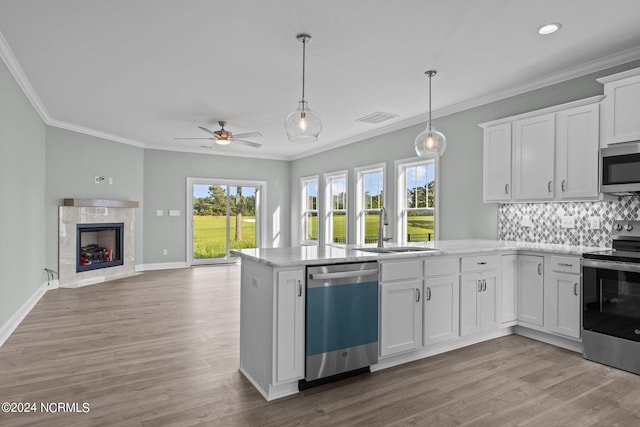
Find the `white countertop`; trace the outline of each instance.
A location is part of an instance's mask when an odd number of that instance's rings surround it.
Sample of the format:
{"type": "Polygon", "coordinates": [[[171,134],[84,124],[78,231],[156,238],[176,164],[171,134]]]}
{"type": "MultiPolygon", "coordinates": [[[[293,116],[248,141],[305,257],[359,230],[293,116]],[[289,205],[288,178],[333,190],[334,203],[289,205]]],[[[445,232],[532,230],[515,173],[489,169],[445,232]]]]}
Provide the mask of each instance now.
{"type": "MultiPolygon", "coordinates": [[[[376,253],[361,251],[357,248],[375,247],[375,245],[341,245],[305,246],[278,248],[261,248],[237,250],[231,250],[232,254],[275,267],[303,265],[314,265],[331,263],[348,262],[373,261],[385,259],[393,259],[448,255],[460,255],[483,252],[534,251],[579,256],[583,253],[604,250],[608,248],[513,241],[481,240],[466,239],[464,240],[445,240],[415,244],[403,245],[436,249],[436,251],[422,252],[382,253],[376,253]]],[[[393,243],[386,243],[385,246],[397,246],[393,243]]]]}

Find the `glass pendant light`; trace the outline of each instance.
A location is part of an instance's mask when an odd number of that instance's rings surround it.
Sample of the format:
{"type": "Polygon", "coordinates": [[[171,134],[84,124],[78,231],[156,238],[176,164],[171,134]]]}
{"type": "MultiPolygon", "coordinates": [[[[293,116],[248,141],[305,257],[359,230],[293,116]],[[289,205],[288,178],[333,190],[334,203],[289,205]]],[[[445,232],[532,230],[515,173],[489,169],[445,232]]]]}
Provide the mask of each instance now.
{"type": "Polygon", "coordinates": [[[438,73],[434,70],[429,70],[424,73],[429,77],[429,120],[427,123],[426,129],[415,138],[415,150],[418,156],[425,157],[432,155],[437,152],[437,154],[441,156],[444,152],[446,148],[446,137],[440,132],[435,129],[432,119],[431,96],[431,78],[438,73]]]}
{"type": "Polygon", "coordinates": [[[285,122],[285,128],[289,141],[303,143],[310,142],[314,142],[318,140],[318,136],[322,129],[322,124],[318,115],[308,108],[308,104],[305,98],[305,67],[306,43],[311,40],[311,36],[307,34],[299,34],[296,39],[301,42],[303,46],[302,87],[302,97],[298,104],[298,108],[289,114],[285,122]]]}

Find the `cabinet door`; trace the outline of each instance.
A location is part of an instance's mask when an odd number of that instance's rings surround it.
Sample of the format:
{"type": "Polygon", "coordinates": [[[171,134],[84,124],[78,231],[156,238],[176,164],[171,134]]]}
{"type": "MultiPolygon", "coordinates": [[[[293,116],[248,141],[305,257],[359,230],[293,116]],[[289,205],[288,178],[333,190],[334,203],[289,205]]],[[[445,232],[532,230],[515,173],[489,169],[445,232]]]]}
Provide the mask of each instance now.
{"type": "Polygon", "coordinates": [[[380,334],[380,356],[383,357],[412,350],[421,346],[422,306],[422,283],[420,279],[386,283],[381,283],[380,288],[381,295],[380,300],[381,307],[380,320],[381,325],[380,334]]]}
{"type": "Polygon", "coordinates": [[[423,344],[427,345],[452,339],[458,336],[459,322],[459,275],[453,275],[444,277],[425,280],[424,300],[424,305],[423,316],[424,320],[423,327],[423,344]]]}
{"type": "Polygon", "coordinates": [[[544,293],[544,281],[543,277],[544,263],[544,258],[540,256],[519,255],[517,268],[518,280],[518,320],[524,322],[534,325],[543,326],[543,317],[544,307],[543,303],[544,293]]]}
{"type": "Polygon", "coordinates": [[[517,255],[502,255],[501,272],[501,281],[499,289],[499,304],[500,322],[503,323],[514,322],[517,318],[517,294],[516,290],[517,278],[517,255]]]}
{"type": "Polygon", "coordinates": [[[483,201],[488,202],[511,201],[511,184],[511,123],[498,125],[489,127],[484,129],[483,155],[483,201]]]}
{"type": "Polygon", "coordinates": [[[636,75],[606,83],[604,89],[605,98],[604,101],[604,139],[606,144],[616,143],[640,140],[640,120],[638,120],[638,111],[640,111],[640,75],[636,75]]]}
{"type": "Polygon", "coordinates": [[[478,298],[481,291],[481,274],[464,274],[461,276],[460,293],[460,335],[463,336],[473,333],[479,330],[479,310],[478,298]]]}
{"type": "Polygon", "coordinates": [[[513,122],[514,136],[514,154],[515,200],[549,200],[554,198],[555,114],[552,113],[520,120],[513,122]]]}
{"type": "Polygon", "coordinates": [[[554,294],[551,299],[552,310],[551,311],[551,329],[556,332],[575,338],[580,338],[580,310],[581,306],[580,285],[580,277],[576,275],[557,273],[552,274],[553,287],[552,287],[554,294]]]}
{"type": "Polygon", "coordinates": [[[599,104],[592,104],[557,112],[556,151],[557,156],[556,167],[556,193],[559,199],[581,199],[598,197],[599,130],[599,104]]]}
{"type": "Polygon", "coordinates": [[[275,365],[275,383],[287,382],[293,380],[304,378],[304,331],[305,321],[304,317],[305,301],[304,270],[278,272],[277,287],[275,295],[276,331],[274,351],[275,365]]]}
{"type": "Polygon", "coordinates": [[[481,284],[481,291],[479,294],[479,326],[482,330],[494,328],[498,324],[497,307],[497,275],[494,273],[486,273],[482,275],[481,284]]]}

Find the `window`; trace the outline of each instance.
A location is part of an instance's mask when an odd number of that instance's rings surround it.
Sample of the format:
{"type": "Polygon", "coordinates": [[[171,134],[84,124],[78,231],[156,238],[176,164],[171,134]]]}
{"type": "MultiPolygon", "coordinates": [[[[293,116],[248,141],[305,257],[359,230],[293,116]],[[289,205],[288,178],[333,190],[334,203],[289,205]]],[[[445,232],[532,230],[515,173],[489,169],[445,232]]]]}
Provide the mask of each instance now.
{"type": "Polygon", "coordinates": [[[436,159],[406,161],[398,164],[398,199],[399,221],[398,225],[399,235],[402,242],[420,242],[436,240],[436,210],[437,202],[436,159]]]}
{"type": "Polygon", "coordinates": [[[302,234],[302,243],[318,243],[318,176],[314,177],[302,178],[301,183],[302,192],[301,196],[302,204],[301,214],[302,234]]]}
{"type": "Polygon", "coordinates": [[[326,243],[336,243],[347,244],[347,171],[326,176],[326,216],[326,243]]]}
{"type": "Polygon", "coordinates": [[[357,190],[356,221],[357,233],[356,238],[358,243],[376,243],[377,239],[380,208],[384,206],[384,174],[385,164],[356,169],[357,190]]]}

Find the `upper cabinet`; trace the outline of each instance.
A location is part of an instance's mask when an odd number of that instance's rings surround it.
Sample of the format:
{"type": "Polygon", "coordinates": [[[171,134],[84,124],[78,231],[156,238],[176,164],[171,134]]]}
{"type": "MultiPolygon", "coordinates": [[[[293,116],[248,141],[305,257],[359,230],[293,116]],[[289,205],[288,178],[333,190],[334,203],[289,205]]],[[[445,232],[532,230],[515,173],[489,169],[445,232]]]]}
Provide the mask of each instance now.
{"type": "Polygon", "coordinates": [[[554,200],[554,170],[555,140],[554,136],[555,128],[555,114],[551,113],[514,121],[512,125],[514,133],[513,145],[514,149],[514,195],[517,200],[554,200]]]}
{"type": "Polygon", "coordinates": [[[506,123],[488,127],[484,129],[484,137],[483,156],[484,160],[483,177],[483,196],[485,201],[490,202],[501,202],[511,200],[512,187],[511,178],[511,123],[506,123]]]}
{"type": "Polygon", "coordinates": [[[594,97],[498,120],[480,125],[484,130],[483,155],[483,201],[488,202],[504,202],[574,200],[598,200],[599,103],[603,96],[594,97]]]}
{"type": "Polygon", "coordinates": [[[640,68],[634,69],[598,79],[597,81],[604,84],[604,90],[605,98],[603,102],[603,115],[602,119],[603,127],[603,147],[609,144],[640,140],[640,68]]]}

